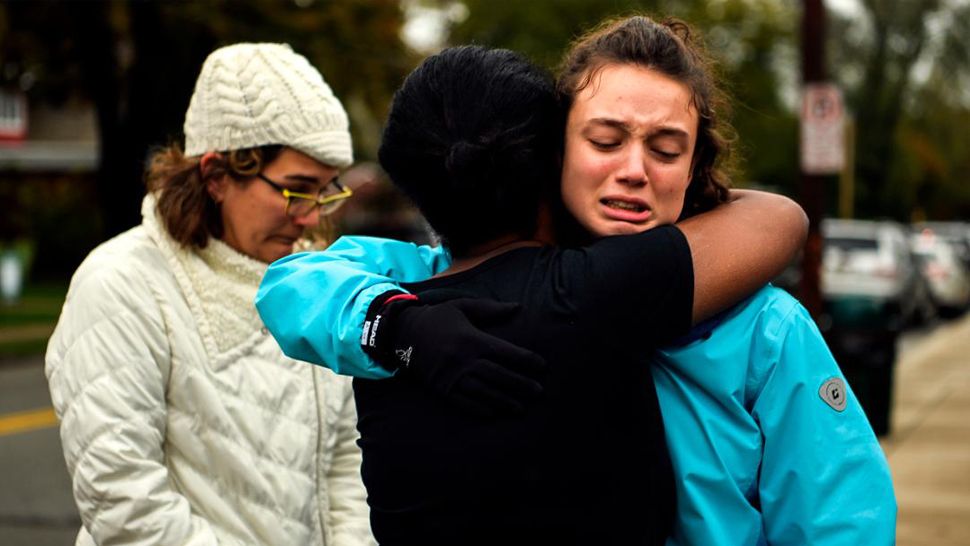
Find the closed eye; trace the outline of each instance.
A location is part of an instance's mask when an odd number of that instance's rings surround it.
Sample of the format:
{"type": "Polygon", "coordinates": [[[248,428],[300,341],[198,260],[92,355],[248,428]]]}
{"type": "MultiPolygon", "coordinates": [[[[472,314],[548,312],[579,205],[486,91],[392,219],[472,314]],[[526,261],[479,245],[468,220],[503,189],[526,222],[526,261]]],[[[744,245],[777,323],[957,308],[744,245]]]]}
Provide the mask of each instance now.
{"type": "Polygon", "coordinates": [[[609,141],[601,141],[597,140],[589,139],[589,142],[596,148],[602,150],[612,150],[617,148],[621,145],[619,142],[609,141]]]}

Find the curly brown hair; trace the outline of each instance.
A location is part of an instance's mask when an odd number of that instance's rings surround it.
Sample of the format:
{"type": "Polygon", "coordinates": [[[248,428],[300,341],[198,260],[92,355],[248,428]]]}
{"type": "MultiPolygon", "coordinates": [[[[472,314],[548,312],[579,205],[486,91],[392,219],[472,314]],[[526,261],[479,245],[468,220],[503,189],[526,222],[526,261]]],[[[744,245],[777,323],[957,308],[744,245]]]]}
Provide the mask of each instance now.
{"type": "Polygon", "coordinates": [[[718,85],[713,61],[696,35],[686,22],[671,18],[658,23],[642,14],[605,21],[573,42],[560,66],[557,90],[562,106],[568,111],[578,93],[588,86],[598,71],[609,64],[632,64],[660,72],[686,85],[691,90],[691,100],[699,115],[698,135],[692,163],[691,181],[687,189],[683,217],[708,210],[728,199],[730,180],[735,168],[732,146],[735,139],[733,129],[727,121],[730,111],[730,100],[718,85]]]}
{"type": "Polygon", "coordinates": [[[220,153],[218,160],[208,164],[204,173],[201,167],[201,156],[185,156],[179,144],[171,144],[152,153],[146,173],[146,183],[149,191],[157,194],[156,208],[169,235],[182,246],[206,247],[210,237],[219,238],[224,234],[219,206],[209,194],[206,187],[208,180],[228,174],[234,181],[241,184],[257,174],[280,154],[284,147],[275,145],[241,149],[220,153]]]}

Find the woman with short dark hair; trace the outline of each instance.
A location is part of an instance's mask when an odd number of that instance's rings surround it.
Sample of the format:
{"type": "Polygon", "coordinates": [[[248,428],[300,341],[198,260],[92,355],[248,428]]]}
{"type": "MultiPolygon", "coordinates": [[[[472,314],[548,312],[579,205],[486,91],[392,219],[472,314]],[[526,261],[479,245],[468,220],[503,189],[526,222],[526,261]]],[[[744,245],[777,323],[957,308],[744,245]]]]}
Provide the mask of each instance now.
{"type": "Polygon", "coordinates": [[[556,191],[559,175],[558,156],[561,152],[562,122],[552,83],[547,74],[511,51],[469,47],[452,48],[442,54],[429,57],[399,88],[383,131],[379,155],[380,164],[394,181],[417,205],[454,256],[469,254],[474,248],[510,233],[529,239],[538,227],[537,204],[545,193],[556,191]]]}

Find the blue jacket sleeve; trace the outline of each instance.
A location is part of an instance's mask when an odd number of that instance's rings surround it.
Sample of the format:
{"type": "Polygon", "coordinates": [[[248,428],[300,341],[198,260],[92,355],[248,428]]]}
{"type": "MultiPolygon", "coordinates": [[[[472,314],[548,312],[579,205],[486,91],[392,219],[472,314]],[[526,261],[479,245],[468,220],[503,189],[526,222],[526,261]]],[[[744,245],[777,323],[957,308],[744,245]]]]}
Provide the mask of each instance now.
{"type": "Polygon", "coordinates": [[[450,266],[450,257],[443,247],[418,246],[411,243],[371,237],[341,237],[325,251],[293,254],[271,264],[260,285],[255,301],[256,307],[265,325],[288,356],[327,367],[339,374],[372,379],[386,378],[393,374],[371,360],[363,351],[360,344],[364,319],[369,306],[375,297],[391,289],[401,289],[398,283],[422,281],[450,266]]]}
{"type": "Polygon", "coordinates": [[[857,545],[890,545],[895,543],[896,503],[889,468],[881,448],[851,387],[844,387],[844,378],[814,323],[803,307],[795,304],[783,319],[776,342],[779,352],[765,371],[762,389],[751,412],[762,428],[764,445],[759,492],[768,544],[857,545]],[[829,389],[828,402],[822,393],[824,385],[829,389]]]}

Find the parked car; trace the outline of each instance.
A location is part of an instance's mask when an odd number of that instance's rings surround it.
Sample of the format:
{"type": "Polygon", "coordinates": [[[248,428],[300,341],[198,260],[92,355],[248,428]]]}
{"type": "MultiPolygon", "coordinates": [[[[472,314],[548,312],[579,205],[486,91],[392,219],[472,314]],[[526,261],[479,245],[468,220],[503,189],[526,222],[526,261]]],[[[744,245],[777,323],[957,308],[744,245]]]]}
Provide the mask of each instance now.
{"type": "Polygon", "coordinates": [[[821,225],[823,241],[821,288],[826,317],[834,326],[846,328],[899,331],[911,324],[923,322],[931,318],[934,312],[927,285],[920,276],[914,259],[910,252],[909,231],[905,226],[892,221],[873,221],[825,219],[821,225]]]}
{"type": "Polygon", "coordinates": [[[919,268],[928,285],[930,296],[943,316],[955,316],[960,314],[970,306],[970,273],[959,255],[959,247],[951,243],[949,239],[928,228],[924,228],[921,232],[912,235],[912,250],[919,263],[919,268]]]}
{"type": "Polygon", "coordinates": [[[915,233],[923,233],[929,230],[949,243],[954,249],[958,258],[964,265],[970,271],[970,223],[964,222],[941,222],[934,221],[930,222],[923,222],[912,225],[915,233]]]}
{"type": "Polygon", "coordinates": [[[895,222],[827,219],[820,225],[823,239],[822,264],[820,276],[824,312],[818,319],[827,342],[848,381],[863,407],[876,434],[882,436],[890,432],[893,383],[897,343],[901,330],[911,323],[928,319],[933,310],[927,291],[909,249],[909,229],[895,222]]]}

